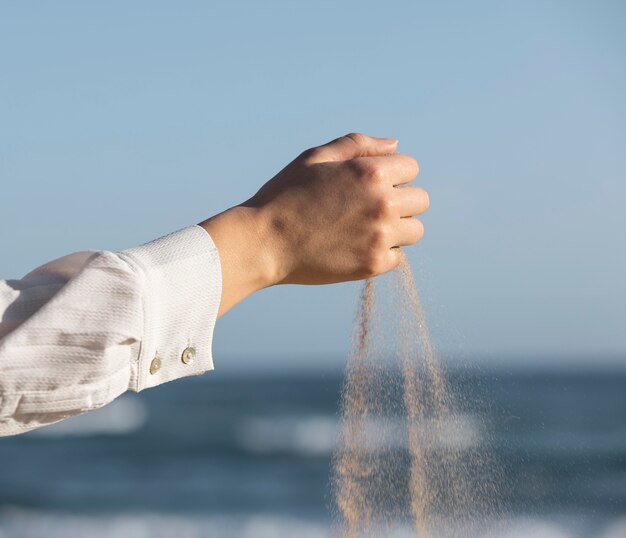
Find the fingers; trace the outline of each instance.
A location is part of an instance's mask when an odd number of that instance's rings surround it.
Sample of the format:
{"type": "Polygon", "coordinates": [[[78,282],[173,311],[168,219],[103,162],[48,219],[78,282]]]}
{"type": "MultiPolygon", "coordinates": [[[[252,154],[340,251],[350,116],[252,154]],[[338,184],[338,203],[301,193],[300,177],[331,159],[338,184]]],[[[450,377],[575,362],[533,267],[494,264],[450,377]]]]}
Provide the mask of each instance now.
{"type": "Polygon", "coordinates": [[[400,217],[410,217],[418,215],[426,211],[429,206],[429,197],[427,192],[421,188],[416,186],[404,186],[394,189],[393,205],[400,217]]]}
{"type": "Polygon", "coordinates": [[[312,148],[304,152],[303,156],[310,164],[323,162],[349,160],[359,157],[383,155],[395,152],[398,141],[397,139],[387,138],[377,138],[358,133],[350,133],[318,147],[312,148]]]}
{"type": "Polygon", "coordinates": [[[394,246],[407,246],[415,243],[421,239],[424,233],[424,228],[421,222],[414,218],[402,218],[396,227],[394,236],[395,236],[394,246]]]}
{"type": "Polygon", "coordinates": [[[401,248],[397,247],[389,248],[388,254],[389,264],[389,270],[395,269],[400,263],[404,254],[401,248]]]}
{"type": "Polygon", "coordinates": [[[368,175],[374,178],[379,178],[394,186],[404,184],[409,182],[417,176],[419,172],[419,167],[417,161],[411,156],[404,154],[396,153],[391,155],[356,158],[352,162],[352,166],[364,175],[368,175]]]}

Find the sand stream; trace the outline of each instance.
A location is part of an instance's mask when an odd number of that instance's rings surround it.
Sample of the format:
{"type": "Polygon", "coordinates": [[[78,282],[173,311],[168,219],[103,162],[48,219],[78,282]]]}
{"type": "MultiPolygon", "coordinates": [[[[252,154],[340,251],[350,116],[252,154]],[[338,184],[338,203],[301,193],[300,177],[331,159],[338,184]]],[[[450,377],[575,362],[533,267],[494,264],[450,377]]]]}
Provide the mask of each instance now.
{"type": "Polygon", "coordinates": [[[340,438],[334,459],[332,483],[340,533],[343,538],[410,536],[420,537],[475,536],[480,521],[494,516],[497,511],[497,470],[481,440],[481,425],[462,412],[462,395],[453,396],[433,348],[421,303],[408,262],[403,254],[402,262],[392,274],[366,281],[360,296],[342,394],[340,438]]]}

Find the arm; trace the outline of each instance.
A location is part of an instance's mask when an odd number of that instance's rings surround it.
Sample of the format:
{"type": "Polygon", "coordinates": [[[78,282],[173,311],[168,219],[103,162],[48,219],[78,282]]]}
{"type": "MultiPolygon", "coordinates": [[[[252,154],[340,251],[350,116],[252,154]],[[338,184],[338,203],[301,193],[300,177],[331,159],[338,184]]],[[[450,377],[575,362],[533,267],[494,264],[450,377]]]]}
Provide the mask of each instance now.
{"type": "Polygon", "coordinates": [[[412,216],[424,211],[429,203],[426,193],[417,187],[393,188],[409,181],[417,174],[417,163],[406,155],[394,154],[396,141],[353,134],[304,152],[244,203],[207,220],[141,246],[116,253],[106,251],[77,253],[46,264],[17,281],[0,281],[0,436],[21,433],[104,405],[127,390],[139,391],[183,376],[197,375],[213,368],[211,350],[212,334],[217,317],[257,290],[280,283],[323,284],[370,277],[391,270],[399,261],[397,247],[418,241],[423,227],[412,216]]]}
{"type": "Polygon", "coordinates": [[[80,252],[49,262],[19,280],[0,281],[0,435],[16,434],[103,406],[127,390],[139,391],[183,376],[200,374],[212,368],[211,343],[221,290],[219,257],[210,236],[198,226],[191,226],[147,244],[120,252],[80,252]],[[191,347],[195,350],[194,360],[183,362],[183,353],[191,347]]]}
{"type": "Polygon", "coordinates": [[[379,139],[357,134],[349,134],[322,146],[305,151],[267,183],[249,200],[199,224],[212,236],[220,254],[223,279],[220,316],[250,294],[262,288],[284,283],[307,284],[326,284],[372,277],[393,269],[399,262],[398,247],[415,243],[423,235],[423,226],[414,217],[427,209],[429,202],[427,193],[418,187],[405,185],[418,174],[418,166],[414,159],[404,154],[394,154],[397,142],[393,139],[379,139]]]}

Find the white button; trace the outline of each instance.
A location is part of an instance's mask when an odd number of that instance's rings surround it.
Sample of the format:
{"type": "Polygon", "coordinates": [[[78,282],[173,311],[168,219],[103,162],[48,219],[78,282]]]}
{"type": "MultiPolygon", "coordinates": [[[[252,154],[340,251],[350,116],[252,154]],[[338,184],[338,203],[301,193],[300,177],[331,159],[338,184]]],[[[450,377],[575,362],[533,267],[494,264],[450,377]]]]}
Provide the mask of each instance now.
{"type": "Polygon", "coordinates": [[[194,361],[196,354],[196,350],[192,347],[188,347],[182,352],[181,359],[184,364],[189,364],[194,361]]]}
{"type": "Polygon", "coordinates": [[[149,370],[151,374],[155,374],[160,370],[161,366],[161,360],[156,355],[151,362],[149,370]]]}

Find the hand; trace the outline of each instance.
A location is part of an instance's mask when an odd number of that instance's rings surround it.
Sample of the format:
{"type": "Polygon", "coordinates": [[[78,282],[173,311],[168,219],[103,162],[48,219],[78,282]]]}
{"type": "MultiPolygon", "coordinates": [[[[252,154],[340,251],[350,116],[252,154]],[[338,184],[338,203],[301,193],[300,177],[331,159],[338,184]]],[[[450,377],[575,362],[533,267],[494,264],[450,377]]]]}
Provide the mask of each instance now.
{"type": "Polygon", "coordinates": [[[244,206],[257,208],[265,212],[271,223],[273,247],[276,253],[278,283],[325,284],[372,277],[390,270],[399,263],[399,246],[415,243],[423,236],[423,225],[412,217],[426,210],[429,202],[427,193],[418,187],[393,188],[407,183],[418,174],[418,162],[406,155],[394,153],[397,141],[392,139],[378,139],[359,134],[349,134],[325,145],[307,150],[261,188],[244,206]]]}
{"type": "Polygon", "coordinates": [[[399,247],[417,242],[423,235],[423,225],[413,217],[428,209],[429,201],[426,191],[414,186],[405,186],[418,174],[418,164],[412,157],[395,153],[397,141],[352,133],[323,145],[305,151],[269,181],[250,200],[200,224],[210,233],[217,246],[222,264],[223,286],[221,313],[254,291],[279,283],[312,284],[325,284],[373,277],[393,269],[399,262],[399,247]]]}

